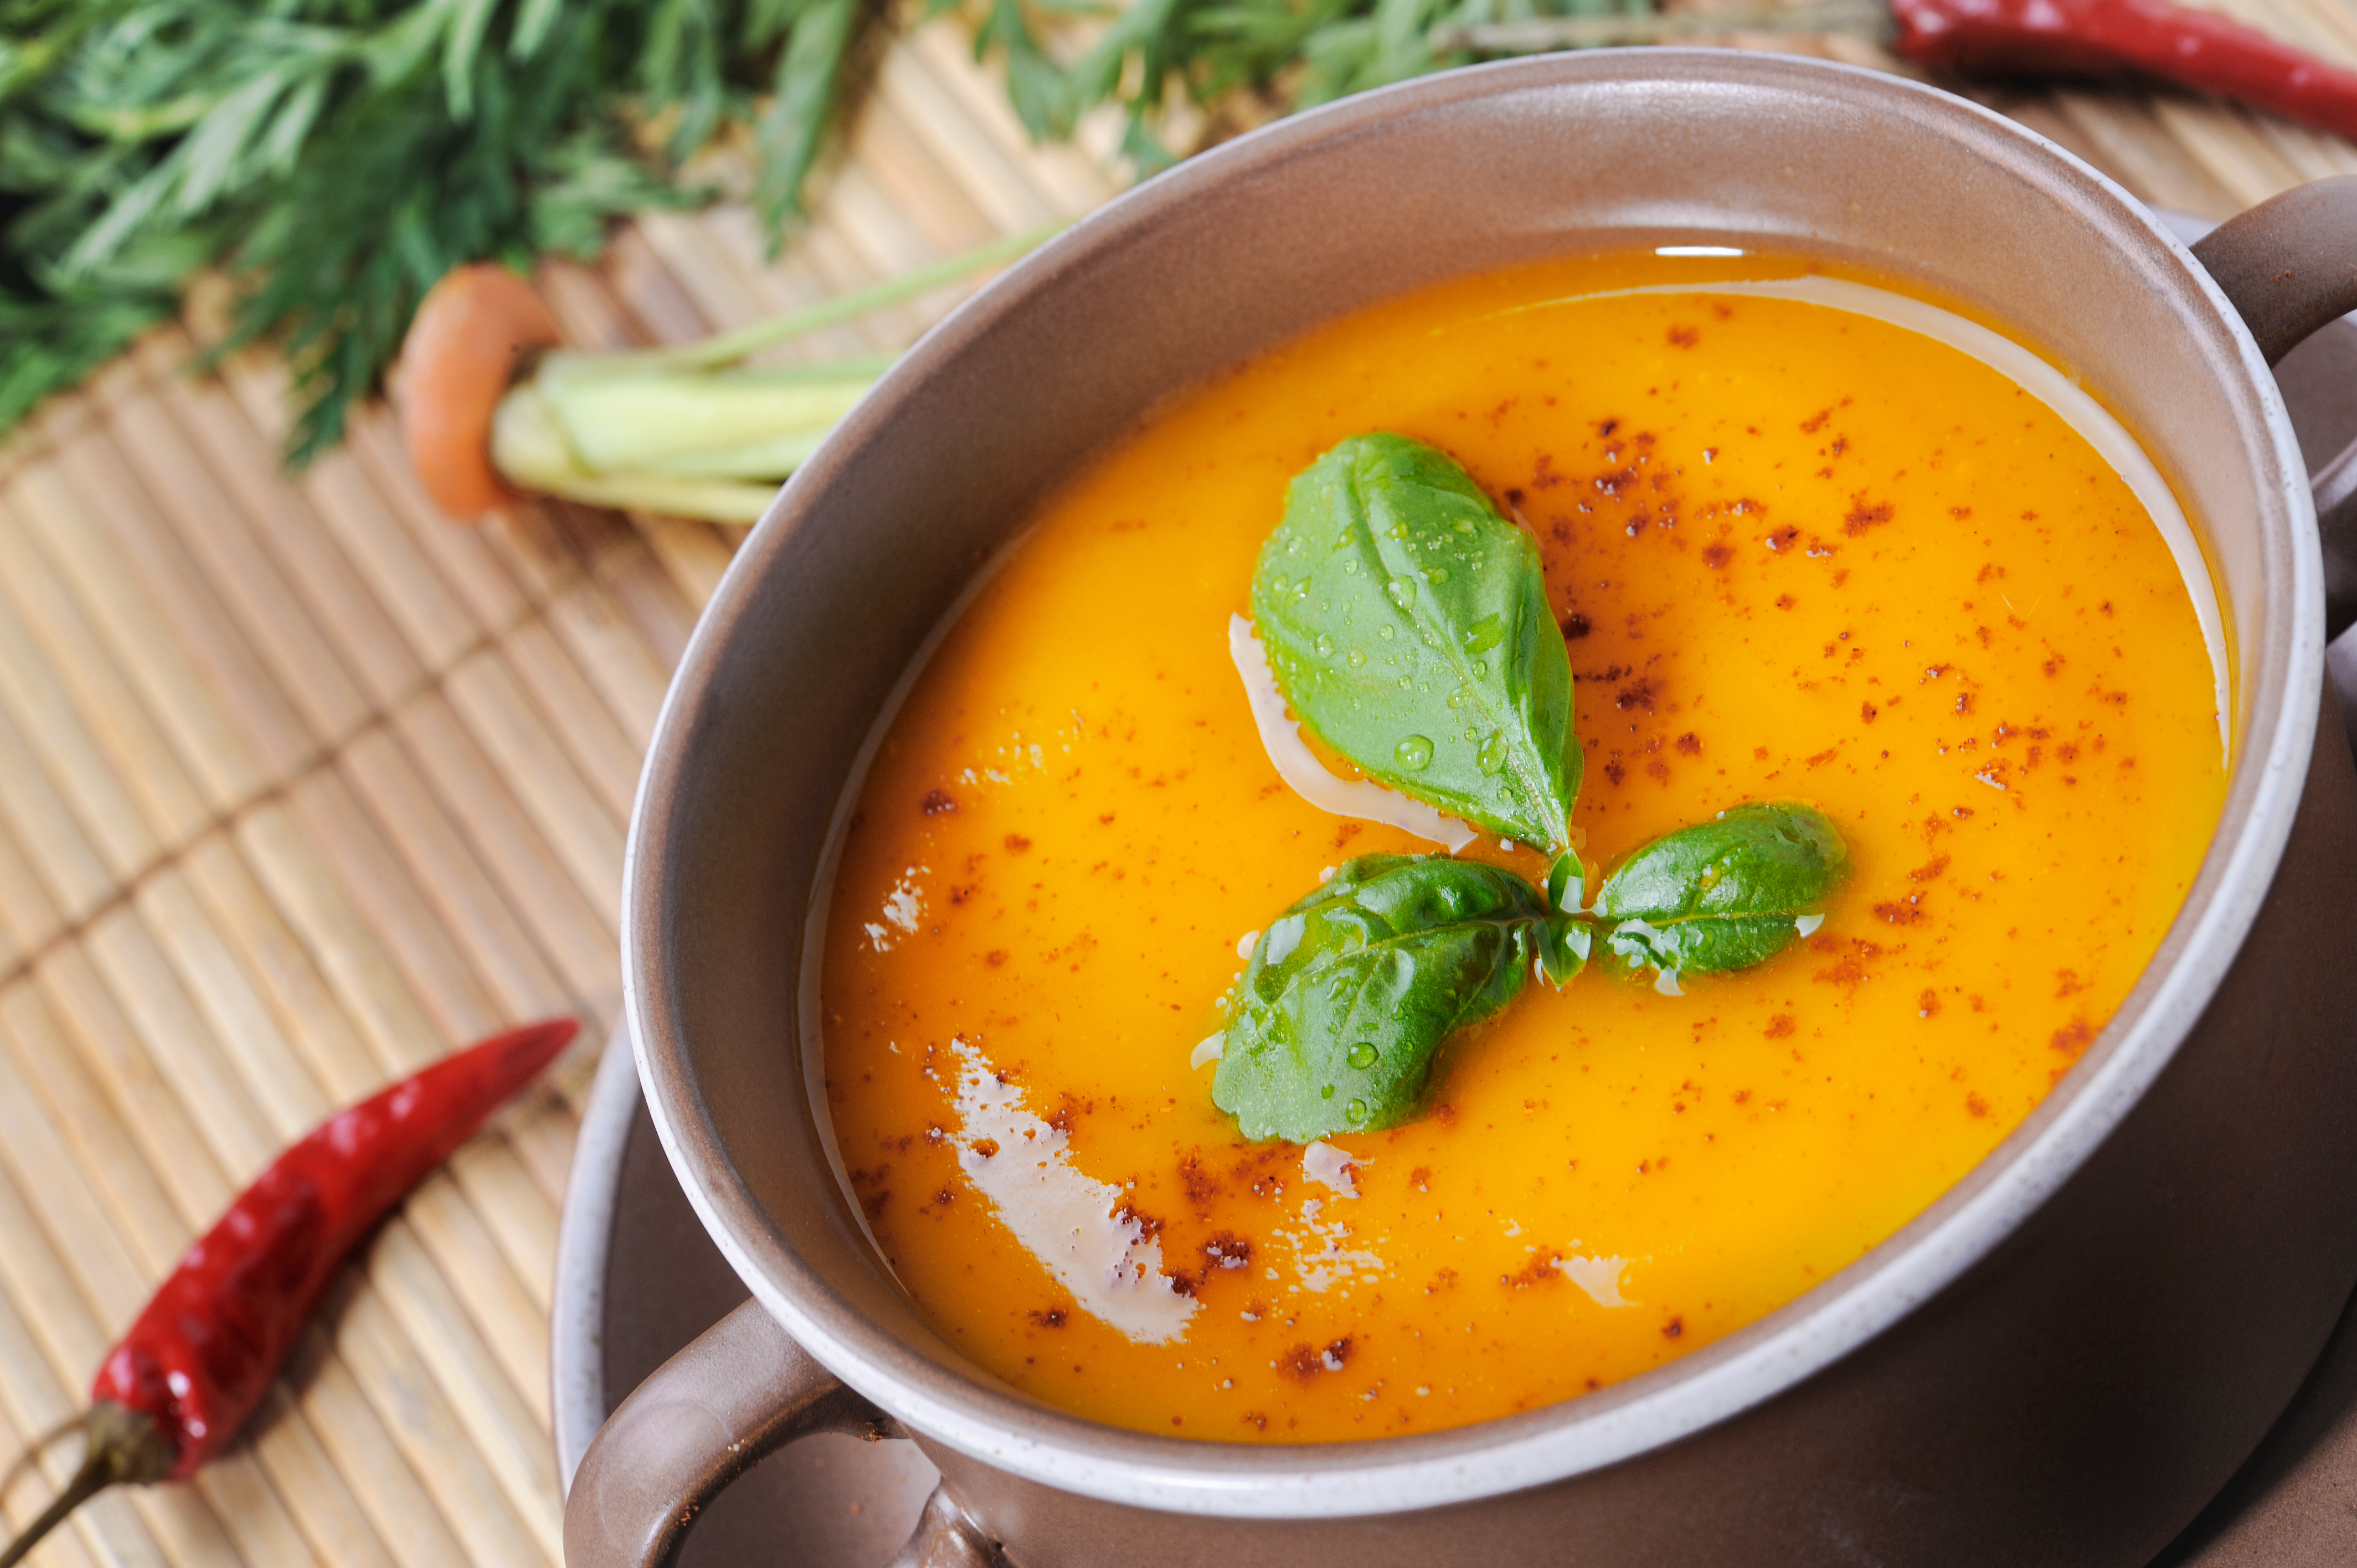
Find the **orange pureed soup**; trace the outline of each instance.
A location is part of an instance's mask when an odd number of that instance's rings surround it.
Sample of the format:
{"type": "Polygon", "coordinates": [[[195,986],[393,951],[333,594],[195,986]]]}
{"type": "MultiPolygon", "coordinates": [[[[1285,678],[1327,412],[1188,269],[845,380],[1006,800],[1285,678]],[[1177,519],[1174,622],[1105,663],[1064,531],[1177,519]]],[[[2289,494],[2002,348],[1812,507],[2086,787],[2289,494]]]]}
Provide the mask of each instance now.
{"type": "MultiPolygon", "coordinates": [[[[1344,1441],[1443,1428],[1549,1403],[1620,1380],[1729,1334],[1859,1257],[1955,1182],[2032,1110],[2122,1001],[2181,903],[2219,811],[2226,779],[2208,585],[2110,462],[2045,402],[1949,342],[1821,301],[1872,281],[1789,258],[1617,256],[1554,263],[1448,284],[1329,324],[1162,406],[1058,496],[951,628],[886,731],[844,838],[819,981],[823,1075],[842,1166],[881,1253],[942,1333],[981,1365],[1051,1405],[1127,1428],[1225,1441],[1344,1441]],[[1806,801],[1839,824],[1854,865],[1814,932],[1759,968],[1662,991],[1608,959],[1562,991],[1534,983],[1515,1007],[1441,1048],[1422,1119],[1311,1146],[1245,1144],[1190,1059],[1255,932],[1348,856],[1438,849],[1395,828],[1328,815],[1286,788],[1257,733],[1227,638],[1294,475],[1342,438],[1380,429],[1437,445],[1534,533],[1570,653],[1586,776],[1573,820],[1589,876],[1649,838],[1749,799],[1806,801]]],[[[1487,836],[1464,852],[1544,881],[1545,860],[1487,836]]]]}

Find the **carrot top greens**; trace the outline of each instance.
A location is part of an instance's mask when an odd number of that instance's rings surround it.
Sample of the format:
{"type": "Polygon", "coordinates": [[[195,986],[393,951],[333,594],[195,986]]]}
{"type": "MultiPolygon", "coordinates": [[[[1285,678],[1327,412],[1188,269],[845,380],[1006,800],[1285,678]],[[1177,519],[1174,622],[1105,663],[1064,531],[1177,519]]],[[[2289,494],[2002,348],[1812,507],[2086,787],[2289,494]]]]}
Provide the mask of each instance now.
{"type": "Polygon", "coordinates": [[[198,268],[221,267],[239,286],[230,343],[272,338],[287,353],[304,405],[289,443],[297,464],[339,440],[350,402],[373,388],[427,287],[465,260],[594,253],[614,217],[712,197],[672,179],[676,162],[732,123],[749,125],[759,149],[757,204],[773,228],[792,209],[829,117],[859,6],[854,0],[0,0],[0,428],[176,308],[178,291],[198,268]]]}
{"type": "MultiPolygon", "coordinates": [[[[774,239],[797,210],[804,180],[835,119],[846,59],[888,6],[855,0],[0,0],[0,431],[172,313],[192,274],[220,268],[237,286],[230,345],[271,340],[288,356],[301,403],[288,455],[298,465],[339,441],[350,403],[376,386],[425,292],[450,267],[474,260],[592,253],[614,219],[651,208],[700,204],[717,193],[677,182],[678,162],[731,125],[748,129],[759,154],[753,200],[774,239]]],[[[1091,107],[1114,102],[1127,113],[1126,154],[1146,173],[1184,151],[1162,111],[1174,98],[1222,106],[1196,142],[1270,114],[1528,44],[1485,42],[1480,28],[1562,16],[1609,18],[1652,9],[1648,0],[973,0],[979,51],[1004,59],[1010,101],[1034,136],[1063,136],[1091,107]],[[1054,16],[1085,45],[1060,64],[1040,36],[1054,16]]],[[[948,0],[926,0],[910,22],[951,9],[948,0]]]]}

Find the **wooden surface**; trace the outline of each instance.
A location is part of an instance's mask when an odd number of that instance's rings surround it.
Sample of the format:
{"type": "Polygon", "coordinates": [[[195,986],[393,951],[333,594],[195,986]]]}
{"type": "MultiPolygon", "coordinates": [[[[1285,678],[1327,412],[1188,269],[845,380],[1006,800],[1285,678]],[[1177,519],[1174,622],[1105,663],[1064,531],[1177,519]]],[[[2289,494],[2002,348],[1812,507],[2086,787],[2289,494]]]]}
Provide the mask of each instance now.
{"type": "MultiPolygon", "coordinates": [[[[265,360],[193,380],[188,330],[163,331],[0,445],[0,1457],[73,1413],[103,1351],[187,1243],[276,1149],[330,1111],[454,1046],[514,1021],[570,1010],[590,1020],[585,1048],[421,1190],[339,1284],[248,1438],[193,1484],[102,1498],[33,1559],[40,1566],[541,1568],[560,1559],[561,1500],[550,1447],[546,1323],[556,1220],[580,1093],[618,1002],[616,919],[626,814],[669,670],[728,557],[731,530],[547,506],[468,531],[436,517],[404,467],[382,412],[363,414],[348,446],[292,478],[275,462],[285,389],[265,360]]],[[[587,345],[682,340],[841,291],[1104,199],[1122,183],[1102,118],[1071,147],[1031,149],[952,23],[904,38],[878,65],[845,154],[823,172],[819,220],[774,263],[742,209],[652,218],[620,234],[597,267],[552,266],[543,279],[570,334],[587,345]]],[[[2357,170],[2352,145],[2200,100],[2090,91],[1982,94],[2158,203],[2216,219],[2309,177],[2357,170]]],[[[2335,0],[2233,0],[2235,15],[2344,63],[2357,64],[2357,10],[2335,0]]],[[[814,354],[901,347],[956,299],[954,291],[803,344],[814,354]]],[[[9,1490],[0,1511],[13,1525],[35,1513],[75,1457],[69,1442],[9,1490]]],[[[1859,43],[1749,36],[1726,40],[1889,63],[1859,43]]]]}

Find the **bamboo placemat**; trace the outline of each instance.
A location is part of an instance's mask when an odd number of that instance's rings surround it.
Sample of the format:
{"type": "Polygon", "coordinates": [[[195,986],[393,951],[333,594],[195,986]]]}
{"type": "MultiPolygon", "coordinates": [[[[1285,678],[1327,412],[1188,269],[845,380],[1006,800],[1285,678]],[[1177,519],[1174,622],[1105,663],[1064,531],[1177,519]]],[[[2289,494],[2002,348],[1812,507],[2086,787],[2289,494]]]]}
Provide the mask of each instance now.
{"type": "MultiPolygon", "coordinates": [[[[103,1351],[187,1243],[281,1145],[333,1109],[456,1045],[522,1019],[571,1010],[601,1041],[618,1005],[617,907],[627,808],[670,669],[731,553],[732,530],[545,505],[470,531],[436,516],[404,466],[387,414],[363,412],[347,446],[295,478],[276,462],[286,391],[273,363],[244,358],[213,379],[188,375],[205,313],[197,308],[0,444],[0,1458],[73,1413],[103,1351]]],[[[558,1206],[591,1051],[585,1048],[421,1190],[338,1285],[250,1436],[192,1484],[103,1497],[39,1552],[41,1568],[550,1567],[560,1560],[561,1499],[550,1445],[546,1326],[558,1206]]],[[[915,30],[881,57],[845,154],[821,173],[819,217],[774,263],[741,207],[650,218],[619,234],[597,266],[550,265],[543,280],[573,338],[598,346],[680,340],[771,314],[1099,203],[1120,187],[1114,124],[1101,117],[1072,147],[1032,148],[953,22],[915,30]]],[[[2218,219],[2306,178],[2357,169],[2351,145],[2194,98],[2077,91],[1986,96],[2156,203],[2218,219]]],[[[2357,11],[2334,0],[2230,0],[2234,14],[2332,59],[2357,64],[2357,11]]],[[[810,341],[807,353],[900,348],[958,297],[950,292],[810,341]]],[[[12,1527],[38,1509],[74,1456],[65,1444],[0,1506],[12,1527]]],[[[1857,42],[1736,35],[1723,40],[1891,65],[1857,42]]]]}

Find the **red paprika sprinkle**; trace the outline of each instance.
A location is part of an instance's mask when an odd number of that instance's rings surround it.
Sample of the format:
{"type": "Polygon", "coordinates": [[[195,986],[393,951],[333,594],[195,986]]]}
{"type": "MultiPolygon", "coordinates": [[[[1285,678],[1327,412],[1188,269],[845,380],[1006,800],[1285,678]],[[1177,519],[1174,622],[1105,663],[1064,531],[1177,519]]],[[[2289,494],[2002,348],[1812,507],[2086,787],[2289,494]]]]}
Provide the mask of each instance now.
{"type": "Polygon", "coordinates": [[[83,1426],[87,1458],[64,1489],[0,1556],[0,1568],[10,1568],[81,1501],[110,1486],[185,1478],[228,1445],[253,1411],[342,1260],[409,1192],[572,1041],[579,1025],[568,1018],[527,1026],[456,1053],[331,1118],[282,1154],[188,1251],[101,1367],[83,1426]]]}
{"type": "Polygon", "coordinates": [[[2043,77],[2139,70],[2195,89],[2212,91],[2340,134],[2357,135],[2357,73],[2325,63],[2222,16],[2155,0],[1891,0],[1899,30],[1896,53],[1919,63],[1972,72],[2024,73],[2043,77]]]}

